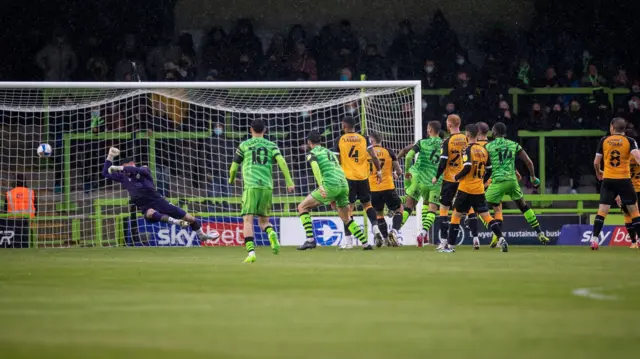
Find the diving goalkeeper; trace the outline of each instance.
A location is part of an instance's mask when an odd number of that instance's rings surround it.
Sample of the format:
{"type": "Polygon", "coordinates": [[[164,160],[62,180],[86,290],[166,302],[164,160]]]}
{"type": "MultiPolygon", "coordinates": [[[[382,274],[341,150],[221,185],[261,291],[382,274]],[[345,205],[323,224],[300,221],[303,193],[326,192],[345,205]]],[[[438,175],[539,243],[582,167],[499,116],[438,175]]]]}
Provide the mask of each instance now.
{"type": "Polygon", "coordinates": [[[198,234],[199,240],[210,240],[219,238],[219,235],[213,236],[207,234],[202,230],[201,225],[194,216],[187,213],[182,209],[169,203],[164,197],[157,192],[153,180],[150,169],[146,166],[140,167],[136,167],[134,160],[124,160],[121,166],[114,166],[113,161],[120,153],[119,149],[111,147],[103,168],[102,175],[107,178],[120,183],[129,193],[132,203],[136,205],[147,220],[151,222],[162,222],[177,225],[183,228],[189,227],[198,234]]]}

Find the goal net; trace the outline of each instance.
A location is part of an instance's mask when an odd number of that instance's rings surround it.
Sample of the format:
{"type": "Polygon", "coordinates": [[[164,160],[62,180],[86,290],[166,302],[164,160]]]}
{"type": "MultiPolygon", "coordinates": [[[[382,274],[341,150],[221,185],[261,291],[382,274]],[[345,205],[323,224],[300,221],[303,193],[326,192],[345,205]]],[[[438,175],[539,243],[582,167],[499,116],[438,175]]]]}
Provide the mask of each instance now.
{"type": "MultiPolygon", "coordinates": [[[[278,145],[288,164],[296,186],[295,193],[287,193],[284,178],[275,165],[272,222],[284,245],[295,245],[304,241],[304,231],[297,216],[296,206],[316,185],[306,157],[306,136],[310,130],[318,130],[322,135],[323,145],[332,148],[341,134],[341,118],[349,114],[358,120],[357,131],[365,135],[375,130],[383,136],[383,145],[397,152],[420,137],[422,131],[419,81],[393,82],[192,83],[0,83],[0,190],[3,209],[0,213],[0,247],[147,246],[198,246],[243,245],[241,213],[242,181],[228,185],[229,170],[236,148],[249,137],[249,124],[255,118],[263,119],[267,126],[266,137],[278,145]],[[199,218],[205,231],[219,233],[220,239],[201,242],[193,231],[175,226],[146,221],[135,206],[130,204],[128,195],[121,185],[102,176],[103,164],[111,146],[119,148],[122,154],[113,162],[117,166],[126,158],[149,167],[158,191],[170,202],[199,218]],[[36,150],[42,143],[51,145],[51,156],[39,156],[36,150]]],[[[344,234],[341,222],[332,208],[321,207],[313,212],[315,234],[321,244],[337,244],[344,234]]],[[[417,221],[409,219],[402,232],[405,242],[415,241],[417,221]]],[[[268,238],[257,230],[256,244],[268,244],[268,238]]],[[[366,221],[360,208],[354,213],[356,221],[364,225],[366,221]]],[[[400,195],[404,195],[403,180],[399,179],[396,184],[400,195]]]]}

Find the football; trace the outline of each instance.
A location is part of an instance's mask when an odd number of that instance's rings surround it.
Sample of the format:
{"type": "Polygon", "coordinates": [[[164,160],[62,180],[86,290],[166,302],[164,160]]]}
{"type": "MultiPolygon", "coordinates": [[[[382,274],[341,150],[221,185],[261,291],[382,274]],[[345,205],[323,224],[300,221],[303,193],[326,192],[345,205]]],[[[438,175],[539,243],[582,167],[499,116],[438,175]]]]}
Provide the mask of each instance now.
{"type": "Polygon", "coordinates": [[[50,145],[45,143],[44,144],[40,144],[37,148],[37,153],[39,157],[47,157],[51,156],[52,152],[52,149],[50,145]]]}

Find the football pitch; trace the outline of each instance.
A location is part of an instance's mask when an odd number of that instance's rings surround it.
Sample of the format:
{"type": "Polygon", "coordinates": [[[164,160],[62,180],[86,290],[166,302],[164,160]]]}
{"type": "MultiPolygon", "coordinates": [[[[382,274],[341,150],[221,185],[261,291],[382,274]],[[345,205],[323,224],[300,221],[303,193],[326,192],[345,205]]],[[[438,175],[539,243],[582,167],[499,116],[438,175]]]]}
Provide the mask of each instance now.
{"type": "Polygon", "coordinates": [[[626,248],[604,248],[594,253],[586,247],[511,247],[508,254],[484,247],[477,253],[467,246],[452,254],[437,253],[431,248],[385,248],[366,253],[360,250],[342,251],[327,247],[303,253],[287,247],[276,257],[266,248],[259,247],[257,263],[241,264],[246,252],[241,248],[134,248],[42,250],[0,250],[0,358],[24,358],[325,358],[628,358],[636,356],[640,337],[640,253],[626,248]]]}

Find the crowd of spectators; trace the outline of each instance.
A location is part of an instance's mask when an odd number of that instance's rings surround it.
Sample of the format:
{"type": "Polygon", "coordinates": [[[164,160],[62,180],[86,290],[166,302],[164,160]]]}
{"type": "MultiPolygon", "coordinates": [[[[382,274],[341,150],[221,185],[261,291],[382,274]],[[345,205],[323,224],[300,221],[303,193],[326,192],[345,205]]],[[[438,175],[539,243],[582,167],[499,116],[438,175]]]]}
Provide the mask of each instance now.
{"type": "MultiPolygon", "coordinates": [[[[534,30],[524,46],[498,28],[487,33],[480,46],[484,59],[475,64],[470,61],[469,52],[461,43],[442,12],[437,11],[425,32],[418,34],[409,21],[399,22],[393,42],[385,49],[360,37],[348,20],[324,26],[315,35],[300,25],[292,25],[287,34],[277,34],[264,44],[256,34],[250,20],[240,19],[228,34],[222,27],[211,27],[197,47],[191,34],[182,32],[176,39],[160,38],[153,44],[141,43],[142,34],[127,34],[116,51],[106,51],[96,36],[78,42],[62,29],[53,30],[51,41],[33,56],[42,73],[42,81],[271,81],[360,80],[364,74],[368,80],[420,79],[424,90],[451,89],[448,95],[424,95],[422,105],[424,122],[436,119],[443,121],[450,114],[460,114],[464,121],[506,122],[513,135],[517,130],[604,129],[612,117],[620,116],[628,119],[630,132],[636,135],[640,124],[640,79],[631,67],[627,67],[596,44],[569,32],[560,32],[554,38],[536,39],[534,30]],[[588,95],[520,95],[518,114],[514,110],[508,90],[515,87],[532,94],[533,88],[582,87],[592,89],[588,95]],[[627,88],[629,93],[616,97],[613,105],[600,87],[627,88]]],[[[579,188],[581,169],[587,165],[579,156],[566,162],[551,154],[548,161],[553,189],[557,190],[562,172],[571,174],[573,190],[579,188]]],[[[591,144],[576,140],[551,141],[548,151],[575,154],[591,151],[591,144]]],[[[535,142],[525,143],[531,153],[536,153],[535,142]]]]}

